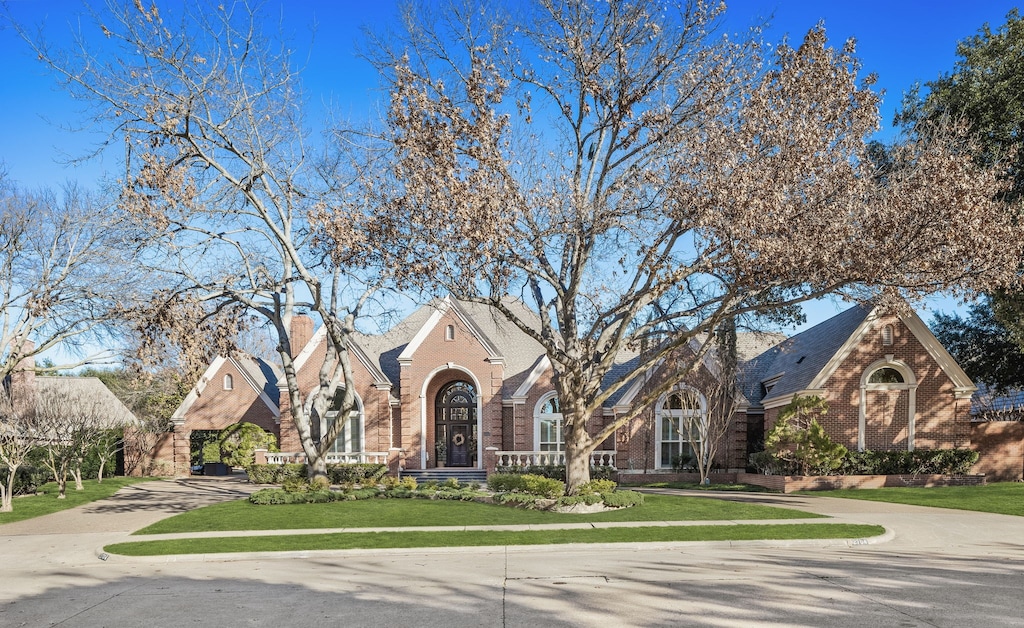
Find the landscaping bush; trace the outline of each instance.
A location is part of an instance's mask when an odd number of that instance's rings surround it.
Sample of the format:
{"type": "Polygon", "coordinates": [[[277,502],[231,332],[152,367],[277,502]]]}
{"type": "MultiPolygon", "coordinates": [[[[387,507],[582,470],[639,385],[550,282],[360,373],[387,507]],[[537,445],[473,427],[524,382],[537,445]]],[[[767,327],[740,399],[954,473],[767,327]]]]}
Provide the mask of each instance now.
{"type": "Polygon", "coordinates": [[[281,484],[288,479],[305,479],[307,476],[306,464],[284,464],[280,465],[264,464],[254,464],[247,467],[249,482],[257,484],[281,484]]]}
{"type": "Polygon", "coordinates": [[[328,476],[332,484],[345,485],[380,482],[387,474],[388,470],[387,465],[375,463],[345,463],[327,465],[328,476]]]}
{"type": "MultiPolygon", "coordinates": [[[[523,467],[504,467],[497,470],[499,474],[537,475],[565,482],[565,465],[531,465],[523,467]]],[[[590,469],[591,480],[611,480],[616,476],[617,472],[615,469],[605,466],[598,467],[592,466],[590,469]]]]}
{"type": "Polygon", "coordinates": [[[564,482],[543,476],[530,474],[493,474],[488,480],[489,487],[496,492],[503,492],[526,493],[552,499],[556,499],[564,494],[565,490],[564,482]]]}
{"type": "MultiPolygon", "coordinates": [[[[35,494],[38,488],[52,479],[52,475],[48,469],[43,466],[27,465],[22,465],[16,470],[13,487],[13,495],[26,495],[35,494]]],[[[0,466],[0,480],[6,482],[8,472],[7,467],[0,466]]]]}
{"type": "MultiPolygon", "coordinates": [[[[260,448],[276,452],[277,450],[276,437],[255,424],[246,422],[241,422],[230,426],[221,431],[216,442],[219,449],[219,457],[216,459],[230,466],[242,467],[254,464],[255,456],[255,450],[260,448]]],[[[214,462],[215,460],[205,458],[207,448],[204,446],[204,462],[214,462]]]]}
{"type": "Polygon", "coordinates": [[[626,490],[619,490],[602,494],[604,504],[609,507],[621,508],[642,505],[644,502],[644,495],[636,491],[626,490]]]}
{"type": "Polygon", "coordinates": [[[614,491],[616,487],[616,482],[609,480],[604,479],[600,480],[592,480],[580,486],[578,490],[578,495],[600,494],[614,491]]]}
{"type": "MultiPolygon", "coordinates": [[[[848,451],[831,473],[842,475],[917,475],[926,474],[949,475],[962,475],[968,473],[979,457],[978,452],[964,449],[940,449],[938,450],[892,451],[848,451]]],[[[750,461],[757,471],[772,475],[799,475],[799,468],[792,462],[780,459],[766,451],[751,454],[750,461]]],[[[825,475],[829,473],[811,473],[811,475],[825,475]]]]}

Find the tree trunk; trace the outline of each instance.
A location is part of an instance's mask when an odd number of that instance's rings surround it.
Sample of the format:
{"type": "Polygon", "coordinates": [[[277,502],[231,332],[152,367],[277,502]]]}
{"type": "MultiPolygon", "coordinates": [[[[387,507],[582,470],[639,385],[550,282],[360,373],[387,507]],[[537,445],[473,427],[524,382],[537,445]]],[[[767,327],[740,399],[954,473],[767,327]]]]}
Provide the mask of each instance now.
{"type": "Polygon", "coordinates": [[[13,486],[16,473],[19,465],[15,465],[8,469],[8,476],[6,480],[6,488],[1,497],[0,495],[0,512],[13,512],[13,486]]]}
{"type": "Polygon", "coordinates": [[[79,462],[72,471],[72,475],[74,479],[75,483],[75,490],[78,491],[84,490],[84,486],[82,482],[81,471],[81,467],[79,462]]]}
{"type": "Polygon", "coordinates": [[[59,492],[58,493],[57,499],[66,499],[66,494],[67,480],[66,475],[62,475],[57,479],[59,492]]]}
{"type": "Polygon", "coordinates": [[[581,486],[590,481],[590,455],[594,448],[594,443],[591,443],[586,430],[586,423],[581,421],[566,421],[564,425],[566,482],[566,495],[575,495],[581,486]]]}
{"type": "Polygon", "coordinates": [[[101,456],[99,461],[99,465],[97,477],[97,484],[101,484],[103,480],[103,474],[105,463],[105,458],[101,456]]]}
{"type": "Polygon", "coordinates": [[[318,454],[312,457],[307,455],[307,473],[309,481],[314,484],[325,486],[329,486],[330,482],[329,477],[327,472],[326,457],[318,454]]]}

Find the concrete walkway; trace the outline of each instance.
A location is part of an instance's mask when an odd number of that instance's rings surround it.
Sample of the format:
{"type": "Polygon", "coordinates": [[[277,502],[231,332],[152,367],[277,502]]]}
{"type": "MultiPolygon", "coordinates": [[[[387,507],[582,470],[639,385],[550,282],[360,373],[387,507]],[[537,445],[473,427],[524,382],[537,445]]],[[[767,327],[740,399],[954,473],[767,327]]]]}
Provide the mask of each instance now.
{"type": "Polygon", "coordinates": [[[110,499],[37,519],[0,526],[0,549],[4,557],[0,580],[0,626],[177,626],[197,624],[272,626],[340,625],[495,626],[597,625],[608,626],[693,625],[735,626],[1018,626],[1024,616],[1024,518],[860,501],[773,494],[699,493],[705,496],[805,509],[834,517],[839,522],[880,524],[891,532],[889,541],[874,544],[678,543],[323,552],[206,557],[204,562],[168,562],[166,558],[99,561],[96,548],[125,539],[129,532],[177,512],[245,495],[253,487],[230,480],[200,478],[181,482],[152,482],[126,488],[110,499]]]}

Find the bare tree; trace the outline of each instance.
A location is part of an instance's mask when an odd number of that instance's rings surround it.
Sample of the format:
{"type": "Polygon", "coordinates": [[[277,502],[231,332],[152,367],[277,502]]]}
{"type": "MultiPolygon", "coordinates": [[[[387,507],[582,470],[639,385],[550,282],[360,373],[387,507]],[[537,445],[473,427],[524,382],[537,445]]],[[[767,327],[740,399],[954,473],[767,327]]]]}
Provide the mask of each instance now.
{"type": "MultiPolygon", "coordinates": [[[[313,477],[326,479],[325,454],[344,425],[340,421],[318,440],[311,427],[313,416],[324,416],[333,399],[340,399],[343,417],[356,406],[350,361],[350,339],[357,319],[372,301],[382,278],[363,271],[375,238],[367,233],[361,205],[347,197],[347,160],[322,161],[314,159],[303,114],[305,107],[299,73],[292,62],[289,42],[263,32],[264,13],[244,2],[213,5],[186,1],[175,15],[157,5],[111,0],[78,35],[79,46],[71,52],[53,51],[37,39],[29,41],[75,95],[95,104],[95,121],[110,129],[110,142],[125,145],[125,170],[120,207],[136,221],[150,265],[163,271],[173,286],[166,301],[198,304],[212,314],[238,305],[263,320],[273,331],[288,388],[288,402],[313,477]],[[328,348],[315,391],[299,390],[289,321],[300,308],[317,315],[327,328],[328,348]],[[328,258],[320,253],[307,217],[328,208],[339,220],[333,224],[349,253],[328,258]],[[99,48],[86,43],[102,35],[99,48]]],[[[164,316],[162,323],[180,326],[182,320],[164,316]]]]}
{"type": "MultiPolygon", "coordinates": [[[[129,294],[129,288],[140,283],[131,263],[132,247],[126,247],[124,225],[114,217],[110,206],[75,186],[66,186],[60,194],[47,190],[32,193],[22,189],[0,172],[0,378],[7,377],[28,362],[24,361],[59,345],[67,351],[84,350],[110,332],[116,308],[129,294]]],[[[70,368],[97,356],[88,356],[83,360],[54,366],[58,368],[70,368]]]]}
{"type": "Polygon", "coordinates": [[[11,512],[13,508],[13,496],[18,469],[25,463],[29,455],[38,444],[38,431],[33,404],[17,400],[12,396],[10,386],[0,384],[0,461],[3,465],[6,476],[0,484],[0,512],[11,512]]]}
{"type": "Polygon", "coordinates": [[[95,378],[69,377],[37,378],[35,396],[36,420],[42,447],[46,453],[46,463],[59,486],[58,498],[64,498],[68,475],[74,479],[76,490],[83,490],[82,465],[89,453],[101,445],[108,449],[113,446],[109,438],[110,434],[136,422],[135,417],[102,382],[95,378]]]}
{"type": "Polygon", "coordinates": [[[737,351],[737,333],[734,319],[726,319],[715,332],[715,350],[704,361],[711,377],[704,379],[700,388],[706,402],[705,408],[690,420],[680,421],[678,428],[681,437],[692,445],[694,465],[700,476],[700,483],[705,484],[727,437],[731,433],[735,416],[744,402],[738,383],[740,379],[740,369],[737,351]]]}
{"type": "Polygon", "coordinates": [[[703,359],[721,322],[755,312],[779,314],[806,300],[832,293],[863,299],[884,286],[912,295],[943,289],[975,289],[1010,281],[1022,251],[1010,217],[994,200],[1002,185],[996,171],[971,162],[971,141],[958,130],[937,128],[908,140],[891,154],[898,165],[879,177],[867,155],[867,141],[879,124],[878,95],[871,90],[873,76],[862,77],[852,42],[830,49],[822,26],[814,27],[798,45],[764,46],[756,35],[737,39],[715,34],[721,5],[700,0],[671,5],[651,0],[538,0],[511,10],[494,3],[451,3],[438,15],[422,6],[407,13],[404,33],[381,45],[376,60],[390,91],[388,121],[394,161],[378,188],[383,215],[394,217],[389,242],[398,267],[430,290],[448,291],[460,299],[489,304],[542,344],[552,364],[563,415],[569,493],[588,480],[590,454],[599,444],[683,378],[703,359]],[[586,427],[618,390],[702,337],[664,382],[635,399],[633,407],[591,435],[586,427]],[[658,348],[630,368],[609,373],[622,352],[645,341],[658,348]],[[534,306],[540,322],[522,316],[503,299],[515,293],[534,306]]]}

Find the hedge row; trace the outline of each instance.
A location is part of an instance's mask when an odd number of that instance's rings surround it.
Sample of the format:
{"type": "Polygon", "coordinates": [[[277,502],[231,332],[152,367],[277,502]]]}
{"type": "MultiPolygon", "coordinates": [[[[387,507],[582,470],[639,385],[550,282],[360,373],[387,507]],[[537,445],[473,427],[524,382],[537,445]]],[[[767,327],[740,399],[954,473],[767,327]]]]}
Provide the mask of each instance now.
{"type": "MultiPolygon", "coordinates": [[[[329,480],[332,484],[345,485],[361,483],[367,481],[379,481],[388,471],[386,464],[368,463],[354,463],[352,464],[332,464],[327,466],[329,480]]],[[[257,484],[282,484],[290,480],[304,480],[307,476],[307,466],[303,464],[283,464],[279,465],[265,464],[255,464],[249,466],[247,470],[250,482],[257,484]]]]}
{"type": "MultiPolygon", "coordinates": [[[[566,474],[564,465],[530,465],[522,467],[502,467],[496,470],[498,474],[524,474],[537,475],[565,482],[566,474]]],[[[591,465],[590,472],[591,480],[613,480],[618,472],[614,468],[606,466],[595,467],[591,465]]]]}
{"type": "MultiPolygon", "coordinates": [[[[13,490],[13,495],[26,495],[36,493],[39,487],[52,479],[52,475],[49,469],[42,466],[26,465],[18,466],[14,479],[13,490]]],[[[5,482],[8,475],[8,468],[5,466],[0,466],[0,479],[5,482]]],[[[88,476],[83,474],[83,478],[88,476]]]]}
{"type": "MultiPolygon", "coordinates": [[[[895,451],[849,451],[840,462],[839,467],[831,474],[840,475],[924,475],[928,474],[951,475],[963,475],[969,473],[971,468],[978,460],[979,452],[961,449],[940,449],[936,450],[895,451]]],[[[799,473],[794,465],[775,457],[768,452],[762,451],[752,455],[750,461],[756,471],[773,475],[793,475],[799,473]]]]}

